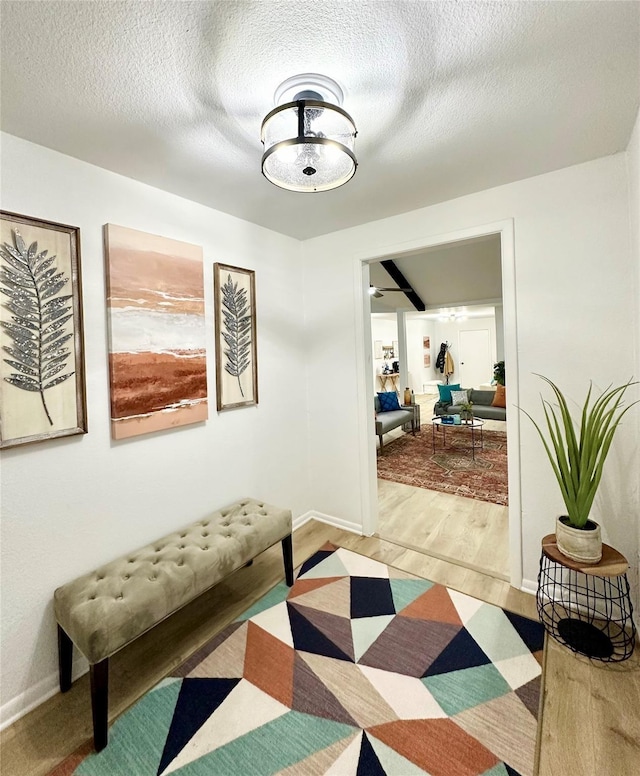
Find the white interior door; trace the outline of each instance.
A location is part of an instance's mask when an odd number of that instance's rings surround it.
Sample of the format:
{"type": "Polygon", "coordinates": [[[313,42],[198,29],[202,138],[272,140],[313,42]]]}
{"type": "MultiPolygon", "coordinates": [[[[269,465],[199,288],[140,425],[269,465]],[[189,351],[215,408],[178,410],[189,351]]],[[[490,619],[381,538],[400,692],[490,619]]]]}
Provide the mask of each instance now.
{"type": "Polygon", "coordinates": [[[490,341],[490,334],[488,329],[480,329],[476,330],[464,330],[459,332],[459,367],[460,383],[463,388],[476,388],[480,385],[491,381],[493,372],[491,360],[490,341]]]}

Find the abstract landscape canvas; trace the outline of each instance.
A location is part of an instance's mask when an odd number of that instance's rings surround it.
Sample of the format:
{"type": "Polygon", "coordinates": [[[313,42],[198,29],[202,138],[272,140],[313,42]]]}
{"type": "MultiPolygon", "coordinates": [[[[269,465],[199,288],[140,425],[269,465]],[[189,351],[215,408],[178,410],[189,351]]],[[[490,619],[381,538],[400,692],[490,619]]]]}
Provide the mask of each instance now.
{"type": "Polygon", "coordinates": [[[105,247],[110,345],[111,418],[112,438],[120,439],[206,420],[208,415],[206,369],[203,264],[202,247],[108,223],[105,227],[105,247]]]}

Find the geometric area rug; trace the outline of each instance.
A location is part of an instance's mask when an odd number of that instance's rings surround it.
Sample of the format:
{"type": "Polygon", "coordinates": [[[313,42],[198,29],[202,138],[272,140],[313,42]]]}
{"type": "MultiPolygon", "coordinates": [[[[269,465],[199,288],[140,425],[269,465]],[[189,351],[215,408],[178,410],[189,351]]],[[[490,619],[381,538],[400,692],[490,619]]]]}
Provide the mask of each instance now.
{"type": "MultiPolygon", "coordinates": [[[[473,456],[470,448],[471,436],[468,427],[433,428],[424,427],[414,435],[406,434],[393,440],[383,448],[377,459],[377,472],[379,478],[399,483],[507,506],[508,500],[507,435],[502,431],[484,431],[482,435],[483,447],[477,447],[473,456]],[[434,432],[436,442],[434,451],[433,440],[434,432]]],[[[476,434],[476,445],[480,435],[476,434]]]]}
{"type": "Polygon", "coordinates": [[[280,583],[115,721],[110,730],[108,746],[100,753],[74,755],[53,771],[56,776],[73,773],[82,776],[264,776],[275,773],[284,776],[418,776],[533,776],[543,643],[541,624],[329,543],[303,564],[292,589],[280,583]]]}

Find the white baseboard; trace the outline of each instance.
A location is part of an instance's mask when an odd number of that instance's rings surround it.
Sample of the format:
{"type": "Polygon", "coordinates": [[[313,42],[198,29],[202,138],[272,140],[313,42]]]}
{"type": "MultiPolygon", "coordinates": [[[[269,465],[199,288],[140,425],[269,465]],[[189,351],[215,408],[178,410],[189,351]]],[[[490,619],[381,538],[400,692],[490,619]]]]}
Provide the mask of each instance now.
{"type": "Polygon", "coordinates": [[[534,595],[537,593],[537,581],[527,580],[529,579],[523,579],[522,584],[520,588],[521,591],[527,593],[534,595]]]}
{"type": "Polygon", "coordinates": [[[297,517],[293,520],[292,527],[294,531],[298,529],[304,525],[309,521],[314,518],[314,514],[312,511],[308,511],[303,514],[297,517]]]}
{"type": "MultiPolygon", "coordinates": [[[[0,706],[0,730],[3,730],[59,692],[59,676],[57,670],[26,690],[0,706]]],[[[89,670],[87,661],[81,656],[77,656],[73,663],[72,674],[74,681],[89,670]]]]}
{"type": "Polygon", "coordinates": [[[313,510],[311,510],[296,518],[293,522],[293,531],[306,524],[309,520],[314,519],[327,524],[359,535],[363,535],[362,525],[313,510]]]}

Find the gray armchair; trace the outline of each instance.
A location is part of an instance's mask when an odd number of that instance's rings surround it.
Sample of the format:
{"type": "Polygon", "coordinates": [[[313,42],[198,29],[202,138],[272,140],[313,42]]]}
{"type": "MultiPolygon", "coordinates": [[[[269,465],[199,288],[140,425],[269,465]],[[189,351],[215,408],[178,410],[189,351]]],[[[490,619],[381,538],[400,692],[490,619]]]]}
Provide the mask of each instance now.
{"type": "Polygon", "coordinates": [[[412,433],[415,435],[416,428],[414,410],[414,405],[401,405],[400,410],[381,411],[379,399],[375,395],[374,403],[376,414],[376,434],[379,438],[381,450],[383,446],[383,435],[398,427],[411,423],[412,427],[412,433]]]}

